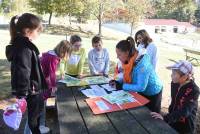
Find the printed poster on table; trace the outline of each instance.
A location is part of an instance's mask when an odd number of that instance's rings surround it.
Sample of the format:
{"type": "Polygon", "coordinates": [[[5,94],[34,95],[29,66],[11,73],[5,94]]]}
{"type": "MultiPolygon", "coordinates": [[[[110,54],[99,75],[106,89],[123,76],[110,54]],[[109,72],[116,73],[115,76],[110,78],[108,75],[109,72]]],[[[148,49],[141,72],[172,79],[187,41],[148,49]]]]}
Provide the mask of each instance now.
{"type": "Polygon", "coordinates": [[[73,86],[83,86],[90,85],[101,84],[105,84],[109,82],[109,78],[102,76],[95,76],[85,77],[81,79],[80,79],[67,75],[66,74],[63,80],[59,80],[58,82],[65,83],[66,83],[66,84],[68,87],[73,86]]]}
{"type": "Polygon", "coordinates": [[[123,110],[136,107],[142,106],[148,103],[149,101],[149,100],[142,96],[134,92],[130,92],[126,93],[122,92],[121,93],[119,92],[115,98],[114,95],[115,94],[108,95],[101,97],[92,98],[86,99],[86,102],[89,106],[94,114],[99,114],[106,113],[123,110]]]}

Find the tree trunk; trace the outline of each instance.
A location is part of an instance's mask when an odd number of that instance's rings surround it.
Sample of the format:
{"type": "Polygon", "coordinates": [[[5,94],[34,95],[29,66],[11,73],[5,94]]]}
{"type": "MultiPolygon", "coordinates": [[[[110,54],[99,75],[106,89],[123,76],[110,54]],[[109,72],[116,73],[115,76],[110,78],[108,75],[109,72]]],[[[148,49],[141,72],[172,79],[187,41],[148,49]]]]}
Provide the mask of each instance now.
{"type": "Polygon", "coordinates": [[[99,5],[99,13],[98,17],[99,25],[99,30],[98,35],[101,36],[102,36],[102,4],[101,0],[100,0],[99,5]]]}
{"type": "Polygon", "coordinates": [[[102,21],[101,23],[101,18],[99,18],[99,30],[98,35],[101,36],[102,34],[102,23],[101,25],[102,21]]]}
{"type": "Polygon", "coordinates": [[[51,24],[52,12],[49,14],[49,22],[48,22],[50,26],[51,24]]]}
{"type": "Polygon", "coordinates": [[[131,31],[130,36],[134,35],[133,34],[133,26],[134,22],[131,22],[131,31]]]}
{"type": "Polygon", "coordinates": [[[69,22],[71,26],[71,14],[69,12],[69,22]]]}

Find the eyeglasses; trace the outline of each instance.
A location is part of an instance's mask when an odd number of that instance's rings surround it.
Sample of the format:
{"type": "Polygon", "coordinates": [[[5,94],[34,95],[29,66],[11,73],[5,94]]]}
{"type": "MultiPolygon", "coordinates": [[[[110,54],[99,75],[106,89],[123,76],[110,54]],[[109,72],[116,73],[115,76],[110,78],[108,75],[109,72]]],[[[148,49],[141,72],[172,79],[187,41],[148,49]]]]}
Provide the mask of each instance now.
{"type": "Polygon", "coordinates": [[[73,47],[77,48],[81,47],[81,43],[80,45],[73,45],[73,47]]]}

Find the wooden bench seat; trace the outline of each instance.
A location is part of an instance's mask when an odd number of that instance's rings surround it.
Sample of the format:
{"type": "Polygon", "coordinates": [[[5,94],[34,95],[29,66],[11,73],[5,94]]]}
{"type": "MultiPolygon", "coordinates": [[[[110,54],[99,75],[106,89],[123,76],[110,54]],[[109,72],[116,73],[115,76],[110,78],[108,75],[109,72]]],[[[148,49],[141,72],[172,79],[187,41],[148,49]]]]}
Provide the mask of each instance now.
{"type": "Polygon", "coordinates": [[[200,63],[200,50],[197,50],[189,48],[183,48],[186,54],[186,60],[191,61],[196,61],[199,66],[200,63]]]}

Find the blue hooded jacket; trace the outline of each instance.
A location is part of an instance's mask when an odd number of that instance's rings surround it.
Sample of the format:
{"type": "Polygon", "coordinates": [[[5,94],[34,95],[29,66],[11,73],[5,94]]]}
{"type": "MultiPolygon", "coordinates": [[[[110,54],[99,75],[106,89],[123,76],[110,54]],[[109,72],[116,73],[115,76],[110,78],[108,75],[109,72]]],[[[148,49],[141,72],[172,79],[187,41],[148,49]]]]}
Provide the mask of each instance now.
{"type": "Polygon", "coordinates": [[[162,90],[163,86],[161,81],[157,75],[151,64],[150,59],[148,54],[144,54],[140,61],[137,64],[133,69],[132,72],[132,82],[131,84],[125,83],[123,83],[123,90],[130,91],[139,92],[144,94],[145,95],[150,96],[158,94],[161,90],[162,90]]]}

